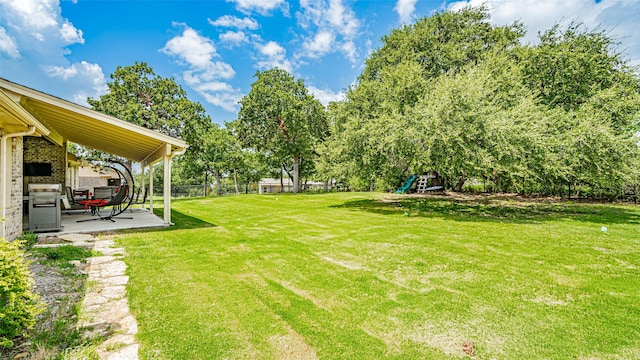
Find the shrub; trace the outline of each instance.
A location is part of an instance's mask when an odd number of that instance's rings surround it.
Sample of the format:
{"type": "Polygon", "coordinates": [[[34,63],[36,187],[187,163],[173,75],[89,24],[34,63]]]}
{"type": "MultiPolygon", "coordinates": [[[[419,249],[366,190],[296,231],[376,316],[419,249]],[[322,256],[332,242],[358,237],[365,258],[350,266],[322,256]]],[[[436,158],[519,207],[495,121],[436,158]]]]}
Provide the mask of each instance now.
{"type": "Polygon", "coordinates": [[[18,240],[22,241],[22,243],[25,249],[30,249],[37,243],[38,239],[38,235],[31,231],[24,231],[18,238],[18,240]]]}
{"type": "Polygon", "coordinates": [[[44,310],[37,294],[33,291],[34,281],[29,270],[24,251],[20,248],[22,245],[21,241],[10,242],[0,239],[0,348],[10,348],[13,344],[13,339],[20,335],[24,336],[29,329],[33,328],[36,322],[36,317],[44,310]]]}

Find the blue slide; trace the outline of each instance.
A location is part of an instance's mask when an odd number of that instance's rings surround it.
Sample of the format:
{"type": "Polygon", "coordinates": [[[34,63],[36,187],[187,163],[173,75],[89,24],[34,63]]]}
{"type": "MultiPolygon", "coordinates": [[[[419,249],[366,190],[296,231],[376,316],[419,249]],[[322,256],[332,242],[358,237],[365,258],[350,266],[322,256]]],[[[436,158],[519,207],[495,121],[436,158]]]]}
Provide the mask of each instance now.
{"type": "Polygon", "coordinates": [[[404,194],[408,192],[410,189],[412,185],[418,178],[418,176],[416,175],[411,175],[413,176],[409,177],[403,186],[397,190],[396,189],[396,193],[400,194],[404,194]]]}

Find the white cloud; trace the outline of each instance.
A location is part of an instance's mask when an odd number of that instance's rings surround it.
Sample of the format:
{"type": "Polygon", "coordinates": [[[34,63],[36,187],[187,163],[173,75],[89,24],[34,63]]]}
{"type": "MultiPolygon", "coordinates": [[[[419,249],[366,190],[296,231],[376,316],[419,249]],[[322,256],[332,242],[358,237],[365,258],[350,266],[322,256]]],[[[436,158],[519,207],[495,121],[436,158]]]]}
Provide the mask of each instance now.
{"type": "Polygon", "coordinates": [[[400,22],[404,24],[410,23],[413,19],[413,15],[415,10],[415,7],[417,0],[398,0],[394,9],[398,14],[400,18],[400,22]]]}
{"type": "Polygon", "coordinates": [[[334,43],[335,38],[334,34],[328,31],[322,31],[317,33],[313,39],[308,39],[303,43],[303,47],[307,52],[307,57],[318,58],[331,51],[334,43]]]}
{"type": "Polygon", "coordinates": [[[324,106],[328,106],[330,102],[345,100],[346,96],[344,92],[334,92],[329,89],[320,89],[312,85],[308,85],[307,88],[311,94],[313,94],[324,106]]]}
{"type": "Polygon", "coordinates": [[[229,15],[225,15],[215,20],[208,19],[209,24],[214,26],[235,28],[239,30],[249,29],[250,30],[254,30],[258,29],[259,25],[257,21],[251,18],[246,17],[244,18],[240,18],[233,16],[229,15]]]}
{"type": "Polygon", "coordinates": [[[356,35],[356,33],[360,25],[359,21],[355,18],[355,14],[352,9],[345,8],[341,0],[330,0],[328,9],[326,13],[330,24],[337,29],[340,34],[346,37],[350,38],[356,35]]]}
{"type": "Polygon", "coordinates": [[[232,79],[235,75],[235,70],[229,64],[222,62],[211,62],[207,67],[199,68],[192,68],[184,72],[189,75],[188,76],[193,78],[197,78],[200,80],[197,82],[204,81],[210,81],[214,79],[232,79]]]}
{"type": "Polygon", "coordinates": [[[16,59],[20,57],[20,52],[19,52],[17,43],[14,37],[7,33],[5,28],[0,26],[0,52],[6,54],[10,57],[16,59]]]}
{"type": "Polygon", "coordinates": [[[344,55],[349,59],[352,64],[355,64],[357,55],[356,44],[352,41],[348,41],[343,43],[341,49],[344,55]]]}
{"type": "Polygon", "coordinates": [[[304,28],[310,28],[311,23],[321,30],[327,30],[331,29],[340,35],[349,38],[356,36],[357,32],[361,25],[359,20],[355,17],[355,13],[352,9],[345,7],[341,0],[320,0],[314,1],[302,0],[300,4],[301,10],[297,15],[300,25],[304,28]]]}
{"type": "Polygon", "coordinates": [[[62,18],[59,0],[0,0],[0,11],[3,11],[9,27],[17,31],[29,34],[39,42],[57,42],[62,40],[63,44],[83,43],[82,32],[74,28],[72,24],[67,20],[62,18]]]}
{"type": "Polygon", "coordinates": [[[206,68],[211,64],[213,57],[217,55],[215,47],[212,41],[205,37],[201,36],[194,30],[192,28],[186,27],[182,35],[173,38],[166,43],[164,48],[161,49],[162,52],[168,55],[176,56],[187,62],[190,65],[197,68],[206,68]]]}
{"type": "Polygon", "coordinates": [[[235,71],[232,66],[222,61],[213,60],[220,57],[212,40],[199,34],[191,28],[182,24],[173,24],[179,26],[185,26],[183,33],[169,40],[160,51],[170,56],[176,57],[188,68],[183,71],[182,76],[187,85],[200,94],[207,102],[220,107],[226,111],[232,112],[237,110],[237,98],[239,99],[239,90],[235,89],[229,84],[221,81],[230,79],[235,76],[235,71]]]}
{"type": "Polygon", "coordinates": [[[264,15],[268,14],[277,9],[282,10],[288,16],[288,5],[285,0],[226,0],[229,2],[235,3],[238,10],[246,12],[256,12],[264,15]]]}
{"type": "Polygon", "coordinates": [[[78,75],[78,71],[77,67],[73,66],[66,67],[58,66],[51,66],[47,68],[47,71],[51,77],[58,77],[64,80],[74,77],[78,75]]]}
{"type": "Polygon", "coordinates": [[[0,52],[3,56],[0,76],[25,85],[86,106],[87,96],[96,97],[104,94],[107,88],[105,77],[100,66],[84,61],[70,63],[66,56],[70,53],[68,46],[72,44],[81,44],[85,43],[82,30],[78,29],[67,19],[63,18],[59,0],[0,0],[0,52]]]}
{"type": "Polygon", "coordinates": [[[223,82],[211,81],[213,82],[204,83],[199,85],[198,88],[201,91],[215,91],[213,92],[222,91],[226,91],[230,92],[234,90],[233,89],[231,85],[227,83],[223,82]]]}
{"type": "Polygon", "coordinates": [[[57,14],[59,11],[59,2],[56,0],[2,0],[0,3],[11,13],[14,20],[17,23],[26,27],[37,30],[45,29],[49,27],[54,27],[58,25],[57,14]]]}
{"type": "Polygon", "coordinates": [[[281,46],[277,43],[273,41],[270,41],[259,49],[262,54],[271,57],[284,55],[287,51],[281,46]]]}
{"type": "Polygon", "coordinates": [[[60,30],[61,37],[69,44],[77,43],[84,44],[83,32],[72,25],[72,24],[65,20],[60,30]]]}
{"type": "Polygon", "coordinates": [[[230,86],[226,86],[222,89],[218,90],[209,89],[209,87],[195,88],[205,99],[209,103],[219,107],[228,112],[234,112],[238,111],[239,106],[238,104],[239,100],[243,97],[242,93],[237,89],[235,89],[230,86]]]}
{"type": "Polygon", "coordinates": [[[273,41],[270,41],[265,44],[257,44],[258,50],[263,57],[259,62],[258,60],[257,67],[260,69],[268,69],[277,67],[292,73],[293,67],[290,61],[286,59],[286,50],[282,46],[277,43],[273,41]]]}
{"type": "Polygon", "coordinates": [[[87,106],[87,97],[97,98],[107,92],[108,88],[106,84],[106,79],[102,69],[99,64],[94,64],[84,61],[82,61],[66,67],[62,66],[47,66],[46,71],[50,77],[62,79],[71,89],[76,89],[71,96],[71,101],[87,106]]]}
{"type": "Polygon", "coordinates": [[[353,42],[356,36],[358,36],[361,23],[356,17],[354,11],[343,4],[342,0],[320,0],[316,1],[302,0],[300,4],[301,11],[297,13],[298,25],[309,32],[304,36],[302,49],[295,54],[297,58],[309,57],[310,58],[318,58],[329,53],[337,51],[342,52],[345,57],[349,59],[352,63],[356,61],[357,50],[353,42]],[[325,48],[329,45],[329,49],[325,48]],[[330,44],[327,42],[331,40],[330,44]]]}
{"type": "Polygon", "coordinates": [[[240,45],[240,44],[248,42],[248,39],[245,33],[241,31],[236,32],[234,31],[229,31],[227,32],[219,35],[219,38],[221,42],[229,43],[235,45],[240,45]]]}

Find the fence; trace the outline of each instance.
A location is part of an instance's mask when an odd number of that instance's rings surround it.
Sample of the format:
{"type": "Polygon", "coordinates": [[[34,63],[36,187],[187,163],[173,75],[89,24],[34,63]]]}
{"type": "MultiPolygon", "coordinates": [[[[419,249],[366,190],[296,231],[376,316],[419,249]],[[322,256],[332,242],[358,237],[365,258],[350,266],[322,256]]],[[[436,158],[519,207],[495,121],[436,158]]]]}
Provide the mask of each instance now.
{"type": "MultiPolygon", "coordinates": [[[[215,183],[206,185],[198,184],[200,185],[177,185],[171,187],[171,198],[190,197],[196,197],[209,196],[217,194],[215,183]]],[[[250,185],[241,184],[239,191],[242,193],[257,193],[257,188],[255,184],[248,184],[250,185]]],[[[235,186],[232,184],[222,184],[221,189],[222,195],[235,194],[235,186]]],[[[163,196],[163,188],[160,186],[154,186],[154,196],[163,196]]]]}

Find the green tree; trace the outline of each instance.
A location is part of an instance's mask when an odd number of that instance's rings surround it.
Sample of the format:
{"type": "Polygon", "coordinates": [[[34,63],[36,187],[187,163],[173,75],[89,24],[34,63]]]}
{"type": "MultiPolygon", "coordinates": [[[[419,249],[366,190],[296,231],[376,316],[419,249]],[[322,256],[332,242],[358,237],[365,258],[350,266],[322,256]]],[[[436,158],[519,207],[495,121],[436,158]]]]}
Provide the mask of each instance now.
{"type": "Polygon", "coordinates": [[[190,146],[186,153],[197,154],[201,151],[201,138],[211,124],[211,120],[201,104],[189,100],[183,88],[177,84],[173,78],[164,78],[155,74],[152,68],[143,62],[123,67],[119,66],[110,76],[111,81],[107,84],[109,91],[98,99],[89,98],[88,102],[94,110],[100,111],[124,120],[186,141],[190,146]]]}
{"type": "MultiPolygon", "coordinates": [[[[322,149],[323,159],[320,168],[323,173],[342,171],[342,178],[353,183],[368,184],[368,188],[390,189],[396,186],[407,173],[425,171],[428,164],[415,153],[424,153],[430,142],[430,129],[420,126],[421,118],[414,108],[419,104],[424,104],[426,97],[438,102],[433,89],[438,86],[442,89],[444,82],[437,84],[440,77],[450,76],[453,82],[458,73],[481,62],[489,54],[504,51],[515,47],[523,32],[521,24],[499,27],[490,25],[487,7],[473,8],[468,7],[460,11],[439,13],[393,31],[383,38],[383,46],[371,55],[357,85],[348,90],[346,102],[331,107],[331,141],[322,149]]],[[[462,149],[457,149],[458,159],[462,159],[462,149]]],[[[455,171],[462,172],[460,162],[455,171]]],[[[454,100],[465,101],[454,96],[454,100]]],[[[465,132],[461,127],[460,134],[465,132]]]]}
{"type": "Polygon", "coordinates": [[[203,174],[205,184],[208,183],[209,176],[213,176],[216,180],[216,189],[217,195],[222,195],[222,177],[228,170],[232,168],[236,149],[236,139],[228,130],[217,125],[212,124],[202,138],[201,150],[195,159],[191,162],[192,166],[191,171],[194,175],[203,174]]]}
{"type": "Polygon", "coordinates": [[[509,26],[492,26],[489,21],[490,15],[487,6],[480,7],[466,7],[456,12],[450,11],[440,12],[428,17],[421,18],[416,23],[392,30],[390,34],[382,38],[383,46],[372,54],[366,61],[366,67],[361,76],[361,81],[372,80],[387,81],[383,71],[403,63],[414,63],[419,65],[425,78],[435,78],[445,73],[456,72],[471,63],[476,63],[483,58],[488,51],[495,50],[499,51],[513,47],[518,44],[518,39],[524,35],[523,24],[515,23],[509,26]]]}
{"type": "Polygon", "coordinates": [[[516,43],[523,33],[521,24],[502,27],[490,26],[486,7],[437,14],[396,30],[383,38],[384,45],[371,55],[357,84],[348,90],[346,100],[329,107],[330,138],[319,150],[322,156],[318,169],[323,175],[346,181],[355,189],[393,189],[410,173],[437,170],[454,190],[460,190],[467,178],[483,179],[497,189],[507,191],[538,191],[555,193],[564,186],[583,185],[612,192],[638,177],[638,151],[636,133],[640,127],[640,95],[639,78],[613,49],[613,42],[604,31],[591,31],[574,24],[562,33],[557,26],[542,34],[540,45],[523,47],[516,43]]]}
{"type": "Polygon", "coordinates": [[[248,192],[251,183],[257,190],[258,183],[265,175],[267,173],[266,168],[266,161],[264,155],[261,153],[256,152],[251,149],[242,149],[243,159],[239,171],[242,181],[245,185],[245,192],[248,192]]]}
{"type": "Polygon", "coordinates": [[[640,79],[634,69],[625,62],[622,54],[616,50],[616,44],[604,29],[591,30],[578,23],[572,23],[563,31],[558,24],[541,34],[539,45],[522,48],[517,54],[523,69],[523,83],[537,93],[537,101],[553,110],[552,121],[544,125],[552,132],[544,137],[550,155],[545,164],[544,176],[556,187],[563,185],[574,186],[585,184],[593,188],[620,188],[635,176],[637,152],[635,133],[640,129],[640,79]]]}
{"type": "MultiPolygon", "coordinates": [[[[603,90],[623,88],[637,94],[640,89],[637,77],[632,68],[627,65],[623,59],[621,54],[615,50],[616,43],[610,37],[605,30],[589,30],[579,23],[571,23],[563,32],[558,24],[541,34],[539,44],[523,48],[519,53],[523,66],[523,81],[532,89],[538,92],[540,99],[544,104],[569,110],[575,110],[603,90]]],[[[623,94],[622,90],[617,93],[623,94]]]]}
{"type": "Polygon", "coordinates": [[[279,159],[291,159],[293,166],[293,176],[294,192],[299,192],[300,187],[301,165],[302,158],[310,158],[316,145],[323,140],[327,132],[326,114],[323,105],[309,93],[301,79],[295,80],[293,76],[281,69],[276,68],[256,73],[256,81],[252,84],[250,92],[240,102],[241,108],[234,126],[243,146],[279,159]]]}

